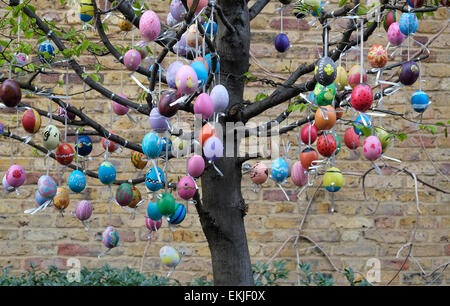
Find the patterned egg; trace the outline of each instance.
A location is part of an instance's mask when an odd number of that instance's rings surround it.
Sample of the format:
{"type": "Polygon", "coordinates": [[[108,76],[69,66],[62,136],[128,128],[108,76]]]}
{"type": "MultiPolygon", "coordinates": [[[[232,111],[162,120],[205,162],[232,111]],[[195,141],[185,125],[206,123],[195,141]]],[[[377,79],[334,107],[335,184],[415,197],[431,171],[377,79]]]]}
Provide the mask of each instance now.
{"type": "Polygon", "coordinates": [[[102,236],[102,242],[106,247],[110,249],[116,247],[119,241],[119,237],[116,229],[113,226],[109,226],[103,231],[102,236]]]}
{"type": "Polygon", "coordinates": [[[218,113],[220,112],[224,112],[228,106],[229,102],[229,95],[227,90],[223,85],[219,84],[214,87],[211,92],[210,96],[212,100],[214,107],[214,112],[218,113]]]}
{"type": "Polygon", "coordinates": [[[73,161],[75,153],[73,148],[72,147],[69,143],[60,143],[57,148],[55,152],[55,156],[57,161],[61,164],[63,165],[67,165],[71,163],[73,161]]]}
{"type": "Polygon", "coordinates": [[[214,110],[214,105],[212,100],[210,96],[206,93],[201,93],[196,99],[194,105],[194,113],[197,115],[201,115],[202,119],[205,120],[207,119],[213,114],[214,110]]]}
{"type": "Polygon", "coordinates": [[[282,182],[286,179],[288,175],[289,169],[287,162],[282,158],[277,158],[272,164],[271,174],[271,178],[277,181],[278,182],[282,182]]]}
{"type": "Polygon", "coordinates": [[[132,186],[133,196],[131,202],[127,205],[131,208],[135,208],[140,201],[141,203],[142,197],[142,196],[139,190],[134,186],[132,186]]]}
{"type": "Polygon", "coordinates": [[[341,142],[340,138],[337,133],[333,133],[333,137],[335,138],[336,144],[336,149],[334,153],[335,156],[338,155],[338,154],[341,150],[341,142]]]}
{"type": "Polygon", "coordinates": [[[382,146],[380,140],[375,136],[370,136],[365,139],[365,140],[363,144],[363,154],[368,160],[373,161],[377,159],[381,156],[382,152],[382,146]]]}
{"type": "Polygon", "coordinates": [[[155,12],[151,10],[148,10],[142,15],[141,16],[139,24],[139,29],[142,36],[148,41],[153,41],[159,36],[161,28],[160,22],[159,18],[155,12]]]}
{"type": "Polygon", "coordinates": [[[68,185],[71,190],[76,193],[83,191],[86,186],[86,177],[82,171],[78,170],[74,170],[69,176],[68,181],[68,185]]]}
{"type": "Polygon", "coordinates": [[[169,12],[166,19],[166,23],[169,27],[173,27],[179,22],[172,16],[173,15],[169,12]]]}
{"type": "Polygon", "coordinates": [[[425,1],[426,0],[407,0],[409,6],[413,8],[418,8],[423,6],[425,1]]]}
{"type": "Polygon", "coordinates": [[[45,198],[40,194],[38,190],[36,190],[35,197],[35,201],[38,206],[40,206],[44,204],[45,202],[49,201],[49,200],[45,198]]]}
{"type": "Polygon", "coordinates": [[[361,130],[358,127],[358,125],[371,128],[372,124],[369,116],[365,114],[361,114],[356,118],[355,123],[354,130],[357,135],[361,135],[363,134],[361,130]]]}
{"type": "Polygon", "coordinates": [[[157,201],[157,206],[158,210],[162,215],[167,216],[171,215],[175,210],[176,205],[174,197],[169,193],[163,193],[159,199],[157,201]]]}
{"type": "MultiPolygon", "coordinates": [[[[349,85],[353,88],[357,85],[360,84],[360,75],[361,69],[360,65],[355,65],[351,67],[351,68],[348,75],[348,81],[349,85]]],[[[367,82],[367,75],[364,69],[363,76],[363,83],[367,82]]]]}
{"type": "Polygon", "coordinates": [[[9,185],[6,179],[6,173],[3,177],[2,182],[3,187],[8,193],[11,192],[15,191],[17,189],[9,185]]]}
{"type": "Polygon", "coordinates": [[[224,149],[222,141],[217,137],[216,136],[212,136],[208,138],[203,146],[203,151],[205,156],[208,160],[213,161],[217,160],[219,158],[223,157],[223,151],[224,149]]]}
{"type": "Polygon", "coordinates": [[[309,170],[312,165],[315,165],[315,163],[313,163],[313,161],[318,160],[318,153],[312,148],[305,148],[302,152],[300,156],[300,161],[304,169],[309,170]]]}
{"type": "Polygon", "coordinates": [[[267,166],[263,163],[262,162],[258,162],[251,168],[250,175],[252,182],[258,185],[263,184],[268,178],[268,170],[267,166]]]}
{"type": "Polygon", "coordinates": [[[198,32],[197,34],[197,28],[195,24],[193,24],[187,29],[185,38],[186,40],[187,45],[193,48],[198,47],[200,47],[202,44],[203,39],[201,34],[198,32]]]}
{"type": "Polygon", "coordinates": [[[197,178],[201,176],[204,171],[205,167],[205,163],[203,157],[199,155],[194,155],[188,159],[188,168],[187,170],[190,176],[197,178]]]}
{"type": "Polygon", "coordinates": [[[372,106],[373,98],[373,94],[372,90],[370,86],[366,84],[358,84],[353,90],[351,96],[351,100],[352,107],[358,111],[363,112],[367,111],[372,106]]]}
{"type": "Polygon", "coordinates": [[[22,67],[28,64],[29,62],[29,58],[27,54],[23,53],[19,53],[15,55],[16,63],[17,66],[22,67]]]}
{"type": "Polygon", "coordinates": [[[303,186],[307,183],[308,179],[308,177],[305,170],[302,165],[300,161],[296,161],[293,165],[291,171],[291,179],[294,184],[299,187],[303,186]]]}
{"type": "Polygon", "coordinates": [[[170,5],[170,12],[175,20],[179,22],[183,21],[184,17],[186,13],[186,9],[184,8],[183,3],[179,0],[172,0],[172,1],[170,5]]]}
{"type": "Polygon", "coordinates": [[[21,100],[22,95],[20,86],[19,85],[16,81],[11,79],[4,80],[0,87],[0,101],[8,107],[15,107],[21,100]]]}
{"type": "Polygon", "coordinates": [[[316,112],[315,115],[315,126],[316,126],[318,130],[328,130],[332,128],[335,124],[336,120],[336,116],[335,109],[330,105],[320,107],[316,112]],[[326,115],[326,117],[324,117],[324,112],[326,115]]]}
{"type": "Polygon", "coordinates": [[[209,19],[207,23],[206,20],[203,24],[203,28],[205,29],[205,33],[209,36],[211,36],[211,33],[214,37],[216,35],[218,28],[218,26],[216,22],[210,20],[209,19]]]}
{"type": "Polygon", "coordinates": [[[128,32],[132,30],[133,26],[134,25],[125,19],[126,18],[121,17],[123,18],[119,18],[118,25],[118,26],[121,31],[128,32]]]}
{"type": "Polygon", "coordinates": [[[417,31],[418,25],[418,19],[415,13],[403,13],[400,18],[399,23],[399,28],[401,32],[405,35],[409,35],[414,33],[417,31]]]}
{"type": "Polygon", "coordinates": [[[147,208],[147,214],[150,219],[154,221],[158,221],[161,220],[162,216],[157,207],[157,203],[151,202],[149,202],[147,208]]]}
{"type": "Polygon", "coordinates": [[[118,204],[122,206],[126,206],[130,204],[133,198],[133,188],[130,184],[126,183],[123,183],[117,188],[116,193],[116,200],[118,204]]]}
{"type": "Polygon", "coordinates": [[[169,246],[165,246],[160,249],[160,259],[162,263],[168,267],[172,268],[176,266],[177,266],[180,261],[180,257],[178,252],[173,248],[169,246]]]}
{"type": "Polygon", "coordinates": [[[76,116],[73,112],[68,111],[63,107],[59,106],[58,109],[58,116],[65,118],[66,117],[71,120],[74,120],[76,116]]]}
{"type": "Polygon", "coordinates": [[[52,125],[48,125],[44,130],[42,134],[43,136],[43,141],[44,147],[48,149],[49,150],[54,150],[59,145],[60,141],[60,132],[56,126],[52,125]]]}
{"type": "Polygon", "coordinates": [[[187,200],[191,199],[195,194],[196,192],[196,188],[194,180],[189,176],[185,176],[180,179],[180,180],[177,185],[177,190],[178,194],[182,199],[187,200]]]}
{"type": "Polygon", "coordinates": [[[81,221],[82,221],[86,220],[90,218],[92,214],[93,208],[90,202],[86,200],[83,200],[79,202],[76,208],[76,212],[75,213],[77,218],[81,221]]]}
{"type": "Polygon", "coordinates": [[[336,85],[333,83],[327,86],[324,86],[318,83],[317,82],[314,91],[314,95],[316,103],[322,106],[329,105],[331,104],[334,99],[336,92],[336,85]]]}
{"type": "Polygon", "coordinates": [[[100,165],[98,172],[98,176],[102,184],[109,185],[113,183],[116,179],[116,169],[110,162],[106,161],[100,165]]]}
{"type": "Polygon", "coordinates": [[[154,131],[158,133],[162,133],[168,130],[169,124],[169,119],[166,117],[160,114],[159,109],[156,107],[151,110],[149,118],[149,122],[151,127],[154,131]]]}
{"type": "Polygon", "coordinates": [[[22,125],[26,132],[34,134],[40,129],[41,123],[41,118],[38,112],[34,109],[29,109],[24,112],[24,113],[22,117],[22,125]]]}
{"type": "Polygon", "coordinates": [[[344,67],[340,66],[338,66],[337,69],[337,73],[336,78],[334,83],[336,86],[337,90],[342,91],[340,90],[344,90],[345,86],[349,85],[348,84],[348,78],[347,73],[344,67]]]}
{"type": "Polygon", "coordinates": [[[428,95],[424,92],[420,90],[417,91],[412,94],[411,99],[411,104],[415,112],[423,113],[428,107],[430,103],[428,95]]]}
{"type": "Polygon", "coordinates": [[[164,174],[162,170],[158,167],[154,168],[154,167],[147,172],[145,180],[145,184],[148,189],[154,192],[158,191],[159,190],[163,187],[165,182],[164,179],[164,174]],[[159,174],[159,178],[158,180],[158,176],[159,174]]]}
{"type": "Polygon", "coordinates": [[[151,231],[156,231],[160,228],[162,224],[162,220],[153,221],[151,218],[147,217],[145,219],[145,224],[148,230],[151,231]]]}
{"type": "Polygon", "coordinates": [[[389,26],[388,33],[388,39],[391,44],[395,46],[399,46],[402,44],[406,37],[400,30],[398,22],[394,22],[389,26]]]}
{"type": "Polygon", "coordinates": [[[187,65],[182,65],[184,66],[180,67],[176,73],[175,80],[178,91],[179,90],[181,94],[185,95],[190,94],[196,91],[198,87],[198,80],[197,75],[195,71],[191,66],[187,65]]]}
{"type": "Polygon", "coordinates": [[[289,39],[287,35],[283,33],[281,33],[277,35],[274,42],[275,47],[278,52],[282,53],[288,50],[290,46],[290,44],[289,39]]]}
{"type": "Polygon", "coordinates": [[[145,154],[135,151],[131,151],[130,154],[132,164],[138,169],[142,169],[146,166],[148,161],[142,159],[146,159],[145,154]]]}
{"type": "Polygon", "coordinates": [[[314,72],[315,78],[321,85],[326,86],[330,85],[331,84],[335,81],[337,72],[337,68],[336,65],[333,60],[329,57],[325,57],[320,59],[319,60],[316,64],[314,72]]]}
{"type": "Polygon", "coordinates": [[[182,56],[185,56],[189,50],[190,49],[187,45],[185,38],[185,32],[181,37],[179,41],[174,45],[173,50],[177,53],[182,56]]]}
{"type": "Polygon", "coordinates": [[[328,133],[325,137],[325,135],[321,135],[318,139],[317,144],[317,149],[320,154],[325,157],[329,157],[332,156],[337,147],[337,144],[335,139],[333,135],[328,133]]]}
{"type": "Polygon", "coordinates": [[[94,14],[94,7],[92,1],[93,0],[81,0],[79,4],[79,12],[81,21],[86,22],[88,22],[93,18],[94,14]]]}
{"type": "Polygon", "coordinates": [[[164,91],[162,94],[158,104],[158,108],[159,112],[162,116],[169,117],[170,117],[174,116],[177,112],[179,108],[179,104],[176,104],[172,106],[170,104],[176,101],[179,97],[179,95],[174,91],[164,91]]]}
{"type": "Polygon", "coordinates": [[[389,10],[387,14],[385,16],[383,20],[383,26],[386,32],[388,32],[388,30],[391,24],[397,22],[398,20],[398,16],[396,11],[394,10],[389,10]]]}
{"type": "Polygon", "coordinates": [[[212,57],[210,53],[209,53],[205,55],[205,59],[207,63],[208,71],[209,73],[212,68],[212,59],[214,59],[216,64],[216,69],[214,73],[216,74],[219,73],[220,67],[220,63],[218,58],[217,55],[215,55],[212,57]]]}
{"type": "Polygon", "coordinates": [[[378,128],[378,127],[374,129],[376,135],[380,141],[382,148],[382,153],[384,153],[388,146],[393,135],[382,128],[378,128]]]}
{"type": "Polygon", "coordinates": [[[171,63],[168,68],[167,70],[166,77],[167,83],[170,88],[176,89],[177,87],[175,80],[176,74],[179,69],[185,65],[180,61],[176,61],[172,63],[171,63]]]}
{"type": "Polygon", "coordinates": [[[348,128],[345,133],[344,138],[344,142],[349,149],[354,150],[358,148],[360,144],[359,136],[358,135],[353,128],[348,128]]]}
{"type": "Polygon", "coordinates": [[[325,174],[324,173],[323,184],[328,192],[336,192],[340,190],[343,185],[343,176],[341,172],[338,168],[334,167],[332,167],[328,169],[327,170],[325,174]]]}
{"type": "Polygon", "coordinates": [[[308,145],[309,145],[313,144],[316,140],[318,135],[317,132],[318,132],[316,126],[313,124],[306,124],[301,130],[301,138],[302,142],[308,145]]]}
{"type": "Polygon", "coordinates": [[[136,71],[140,64],[141,60],[141,56],[140,52],[135,49],[131,49],[126,52],[123,61],[124,59],[124,64],[128,70],[132,71],[136,71]]]}
{"type": "Polygon", "coordinates": [[[368,55],[368,60],[370,65],[374,68],[381,68],[385,66],[386,64],[388,59],[388,55],[386,50],[382,45],[378,44],[374,44],[369,50],[368,55]]]}
{"type": "MultiPolygon", "coordinates": [[[[125,105],[120,104],[114,101],[112,101],[112,108],[114,113],[120,116],[124,115],[128,113],[129,108],[125,105]]],[[[126,99],[128,98],[125,95],[121,94],[118,95],[118,96],[123,98],[126,99]]]]}
{"type": "Polygon", "coordinates": [[[66,189],[62,187],[58,187],[57,190],[55,197],[53,199],[54,204],[57,209],[62,210],[66,208],[67,208],[70,203],[70,198],[67,189],[66,189]]]}
{"type": "Polygon", "coordinates": [[[8,170],[6,173],[6,180],[8,184],[12,187],[17,188],[24,184],[24,183],[26,179],[26,173],[22,166],[18,165],[12,165],[8,170]]]}
{"type": "Polygon", "coordinates": [[[415,82],[418,78],[420,74],[420,70],[418,65],[413,61],[412,60],[404,63],[402,65],[399,71],[399,76],[400,82],[404,85],[409,86],[415,83],[415,82]]]}
{"type": "MultiPolygon", "coordinates": [[[[109,152],[110,153],[115,152],[119,147],[119,145],[115,142],[107,138],[103,138],[102,140],[102,144],[103,148],[109,152]]],[[[108,131],[112,134],[117,134],[113,131],[108,131]]]]}
{"type": "Polygon", "coordinates": [[[169,223],[174,225],[179,224],[183,221],[186,215],[186,209],[185,205],[178,203],[176,203],[175,211],[169,216],[169,223]]]}
{"type": "Polygon", "coordinates": [[[91,138],[87,135],[81,135],[79,136],[78,136],[76,141],[75,144],[75,151],[76,149],[78,155],[82,156],[86,156],[90,154],[91,153],[93,148],[93,144],[91,138]]]}
{"type": "Polygon", "coordinates": [[[144,137],[142,143],[142,148],[145,155],[150,158],[153,159],[157,158],[161,154],[162,150],[162,144],[158,135],[154,133],[147,133],[144,137]]]}
{"type": "Polygon", "coordinates": [[[190,64],[190,65],[194,70],[197,76],[197,78],[199,82],[199,86],[202,86],[206,84],[208,77],[208,70],[204,63],[199,61],[196,61],[190,64]]]}
{"type": "Polygon", "coordinates": [[[55,56],[55,47],[48,41],[44,41],[39,45],[38,52],[38,57],[41,62],[43,64],[52,62],[55,56]]]}
{"type": "Polygon", "coordinates": [[[213,129],[213,127],[208,123],[206,123],[202,128],[199,133],[199,141],[202,146],[211,136],[217,136],[217,131],[213,129]]]}
{"type": "Polygon", "coordinates": [[[51,199],[56,195],[57,189],[57,185],[53,178],[47,175],[44,175],[39,178],[38,183],[38,190],[39,192],[42,196],[43,197],[47,199],[51,199]]]}

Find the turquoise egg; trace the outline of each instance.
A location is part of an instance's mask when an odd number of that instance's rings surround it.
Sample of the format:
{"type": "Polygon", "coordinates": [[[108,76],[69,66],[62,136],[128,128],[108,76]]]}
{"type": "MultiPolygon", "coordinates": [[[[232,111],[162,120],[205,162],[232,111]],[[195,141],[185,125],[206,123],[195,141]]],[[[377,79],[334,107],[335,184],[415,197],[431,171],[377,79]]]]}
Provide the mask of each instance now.
{"type": "MultiPolygon", "coordinates": [[[[354,122],[356,126],[357,125],[361,125],[367,127],[371,127],[372,125],[371,121],[369,116],[365,114],[362,114],[358,116],[354,122]],[[364,117],[364,122],[363,120],[364,117]],[[364,123],[365,121],[365,125],[364,123]]],[[[355,126],[354,129],[354,130],[357,135],[361,135],[363,134],[361,130],[357,127],[355,126]]]]}
{"type": "Polygon", "coordinates": [[[287,162],[282,158],[277,158],[272,164],[271,175],[272,179],[276,180],[278,182],[283,182],[286,178],[288,176],[289,168],[287,162]]]}
{"type": "Polygon", "coordinates": [[[158,167],[153,167],[147,172],[145,180],[145,184],[148,189],[154,192],[155,192],[161,189],[164,185],[164,172],[158,167]],[[161,183],[158,179],[158,176],[157,173],[159,174],[159,179],[160,177],[161,183]]]}
{"type": "Polygon", "coordinates": [[[158,221],[162,218],[162,214],[159,211],[157,207],[157,203],[155,202],[149,202],[148,206],[147,207],[147,213],[148,217],[154,221],[158,221]]]}
{"type": "Polygon", "coordinates": [[[414,93],[411,98],[411,103],[414,110],[415,111],[421,113],[422,113],[428,108],[429,104],[430,104],[428,95],[424,92],[419,90],[415,92],[414,93]]]}
{"type": "Polygon", "coordinates": [[[208,71],[205,65],[202,61],[194,61],[190,66],[195,72],[197,76],[198,81],[200,81],[199,87],[205,85],[208,78],[208,71]]]}
{"type": "Polygon", "coordinates": [[[176,206],[175,210],[169,217],[169,223],[172,224],[180,224],[184,219],[186,215],[186,208],[183,204],[177,203],[176,206]]]}
{"type": "Polygon", "coordinates": [[[109,185],[115,181],[116,179],[116,169],[110,162],[106,161],[100,165],[98,172],[98,176],[102,184],[109,185]]]}
{"type": "Polygon", "coordinates": [[[160,156],[162,149],[162,143],[158,135],[154,133],[147,133],[144,137],[142,144],[143,153],[147,156],[152,159],[154,159],[160,156]]]}
{"type": "Polygon", "coordinates": [[[68,182],[68,187],[74,192],[78,193],[84,190],[86,186],[86,178],[83,172],[79,170],[75,170],[69,175],[68,182]]]}

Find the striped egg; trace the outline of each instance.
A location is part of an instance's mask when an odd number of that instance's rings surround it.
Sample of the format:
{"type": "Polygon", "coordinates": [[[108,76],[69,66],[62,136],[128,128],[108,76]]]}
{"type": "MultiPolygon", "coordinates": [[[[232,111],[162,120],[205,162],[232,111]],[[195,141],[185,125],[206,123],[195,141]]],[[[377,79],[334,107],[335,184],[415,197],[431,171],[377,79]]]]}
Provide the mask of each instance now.
{"type": "Polygon", "coordinates": [[[102,236],[102,241],[105,246],[110,249],[116,247],[119,241],[119,237],[116,229],[113,226],[109,226],[103,231],[102,236]]]}
{"type": "Polygon", "coordinates": [[[127,183],[123,183],[117,188],[116,193],[116,200],[118,204],[122,206],[126,206],[130,204],[133,198],[133,189],[131,185],[127,183]]]}
{"type": "Polygon", "coordinates": [[[131,151],[130,157],[131,159],[132,164],[138,169],[143,169],[147,165],[148,161],[143,159],[147,159],[146,158],[145,154],[135,151],[131,151]]]}
{"type": "Polygon", "coordinates": [[[194,180],[189,176],[183,176],[185,177],[181,178],[177,186],[177,192],[180,197],[185,200],[189,200],[190,199],[194,196],[196,192],[196,188],[194,180]]]}
{"type": "Polygon", "coordinates": [[[186,209],[185,205],[178,203],[177,202],[175,209],[175,211],[170,215],[169,216],[169,223],[174,225],[179,224],[183,221],[186,215],[186,209]]]}
{"type": "Polygon", "coordinates": [[[156,231],[160,228],[162,224],[162,219],[155,221],[148,217],[145,217],[145,224],[148,230],[151,231],[156,231]]]}
{"type": "Polygon", "coordinates": [[[57,185],[53,178],[47,175],[44,175],[39,178],[38,183],[38,190],[39,192],[42,196],[43,197],[47,199],[51,199],[56,195],[57,189],[57,185]]]}
{"type": "Polygon", "coordinates": [[[38,112],[34,109],[29,109],[24,112],[24,113],[22,117],[22,125],[25,131],[32,134],[36,133],[40,128],[41,124],[41,118],[38,112]]]}
{"type": "Polygon", "coordinates": [[[79,7],[79,13],[81,21],[85,22],[89,22],[93,18],[94,14],[94,7],[92,1],[93,0],[80,0],[79,7]]]}
{"type": "Polygon", "coordinates": [[[332,192],[336,192],[340,190],[343,185],[343,176],[341,172],[338,168],[334,167],[327,169],[326,173],[324,174],[323,183],[327,191],[332,192]]]}
{"type": "Polygon", "coordinates": [[[420,90],[417,91],[412,94],[411,99],[411,104],[415,112],[423,113],[428,107],[430,103],[428,95],[424,92],[420,90]]]}
{"type": "Polygon", "coordinates": [[[295,185],[300,187],[303,186],[307,183],[308,177],[305,170],[302,165],[300,161],[298,161],[294,163],[291,170],[291,179],[292,181],[295,185]]]}
{"type": "Polygon", "coordinates": [[[86,220],[90,218],[92,214],[93,208],[90,202],[86,200],[83,200],[79,202],[76,208],[76,212],[75,213],[77,218],[81,221],[82,221],[86,220]]]}

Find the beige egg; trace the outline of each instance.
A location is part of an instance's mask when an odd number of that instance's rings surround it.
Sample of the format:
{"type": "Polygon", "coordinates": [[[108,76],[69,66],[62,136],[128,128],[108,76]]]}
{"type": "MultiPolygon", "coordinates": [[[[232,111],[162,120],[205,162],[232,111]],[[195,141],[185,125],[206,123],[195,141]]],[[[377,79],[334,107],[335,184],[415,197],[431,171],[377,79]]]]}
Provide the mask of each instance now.
{"type": "Polygon", "coordinates": [[[199,32],[197,36],[197,28],[195,24],[192,24],[188,29],[185,37],[187,45],[194,48],[196,47],[196,38],[197,40],[197,46],[200,47],[202,43],[202,38],[199,32]]]}

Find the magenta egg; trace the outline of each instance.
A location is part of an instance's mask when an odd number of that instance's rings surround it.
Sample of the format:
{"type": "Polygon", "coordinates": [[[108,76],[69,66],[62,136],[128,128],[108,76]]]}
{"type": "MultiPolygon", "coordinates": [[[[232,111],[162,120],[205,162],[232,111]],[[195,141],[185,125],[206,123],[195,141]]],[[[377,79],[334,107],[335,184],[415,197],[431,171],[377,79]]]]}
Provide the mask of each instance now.
{"type": "Polygon", "coordinates": [[[214,110],[214,105],[212,100],[210,96],[206,93],[201,93],[196,99],[194,105],[194,113],[196,114],[200,114],[205,121],[207,119],[213,114],[214,110]]]}
{"type": "Polygon", "coordinates": [[[92,214],[93,209],[91,204],[89,201],[83,200],[79,202],[76,208],[76,216],[79,220],[83,221],[89,219],[92,214]]]}
{"type": "Polygon", "coordinates": [[[212,100],[214,107],[214,112],[224,112],[227,107],[228,107],[229,101],[229,95],[227,90],[223,85],[219,84],[214,87],[211,92],[210,96],[212,100]]]}
{"type": "Polygon", "coordinates": [[[370,136],[365,139],[365,140],[363,144],[363,154],[368,160],[373,161],[377,159],[381,156],[382,152],[382,146],[380,140],[375,136],[370,136]]]}
{"type": "Polygon", "coordinates": [[[300,187],[305,185],[307,183],[308,179],[308,177],[305,170],[302,165],[300,161],[298,161],[294,163],[291,169],[291,177],[292,181],[295,185],[300,187]]]}
{"type": "Polygon", "coordinates": [[[127,51],[124,57],[124,64],[128,70],[133,71],[137,71],[135,70],[139,67],[141,60],[141,56],[140,52],[135,49],[130,49],[132,50],[127,51]]]}
{"type": "Polygon", "coordinates": [[[182,65],[184,66],[180,67],[176,73],[175,80],[177,88],[180,92],[182,95],[190,94],[196,91],[198,87],[198,80],[197,75],[194,69],[189,65],[182,65]]]}
{"type": "Polygon", "coordinates": [[[148,230],[151,231],[156,231],[160,228],[162,224],[162,220],[155,221],[148,217],[146,217],[145,220],[145,224],[148,230]]]}
{"type": "Polygon", "coordinates": [[[183,176],[185,177],[181,178],[177,186],[177,190],[178,194],[182,199],[187,200],[191,199],[195,194],[196,192],[196,188],[194,180],[189,176],[183,176]]]}
{"type": "Polygon", "coordinates": [[[268,170],[267,166],[263,163],[262,162],[258,162],[251,168],[250,175],[252,182],[258,185],[263,184],[268,178],[268,170]]]}
{"type": "Polygon", "coordinates": [[[151,128],[157,133],[161,133],[165,132],[168,128],[168,124],[169,120],[168,118],[160,114],[160,113],[157,107],[156,107],[154,108],[153,108],[150,114],[149,120],[151,128]]]}
{"type": "Polygon", "coordinates": [[[22,166],[18,165],[12,165],[8,170],[6,174],[6,180],[9,185],[15,188],[17,188],[24,184],[24,183],[26,179],[26,175],[25,171],[22,166]]]}
{"type": "Polygon", "coordinates": [[[166,75],[167,85],[171,88],[176,89],[177,87],[175,80],[176,74],[179,69],[184,65],[181,61],[176,61],[172,63],[168,67],[166,75]]]}
{"type": "Polygon", "coordinates": [[[191,157],[190,157],[188,161],[188,174],[195,178],[200,177],[204,171],[205,165],[205,163],[203,157],[199,155],[195,155],[191,157]]]}
{"type": "Polygon", "coordinates": [[[394,22],[389,26],[388,33],[388,39],[391,44],[395,46],[398,46],[402,44],[406,37],[400,30],[398,22],[394,22]]]}
{"type": "Polygon", "coordinates": [[[161,27],[159,18],[155,12],[151,10],[148,10],[141,16],[139,24],[139,29],[141,34],[146,40],[151,41],[155,40],[158,36],[160,33],[161,27]]]}
{"type": "MultiPolygon", "coordinates": [[[[114,101],[112,101],[112,105],[113,111],[114,113],[120,116],[127,114],[128,110],[129,110],[127,106],[123,105],[120,104],[114,101]]],[[[127,99],[127,97],[125,95],[121,94],[117,95],[125,99],[127,99]]]]}

